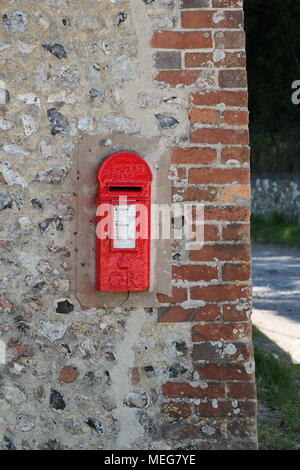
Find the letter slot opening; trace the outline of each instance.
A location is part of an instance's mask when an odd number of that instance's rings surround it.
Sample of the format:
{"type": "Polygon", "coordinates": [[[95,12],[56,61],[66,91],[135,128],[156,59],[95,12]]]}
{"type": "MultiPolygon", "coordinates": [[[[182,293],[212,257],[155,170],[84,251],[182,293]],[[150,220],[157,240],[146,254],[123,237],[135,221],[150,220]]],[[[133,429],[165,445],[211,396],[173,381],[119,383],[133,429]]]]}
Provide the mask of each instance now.
{"type": "Polygon", "coordinates": [[[141,192],[143,188],[140,186],[109,186],[109,191],[116,192],[141,192]]]}

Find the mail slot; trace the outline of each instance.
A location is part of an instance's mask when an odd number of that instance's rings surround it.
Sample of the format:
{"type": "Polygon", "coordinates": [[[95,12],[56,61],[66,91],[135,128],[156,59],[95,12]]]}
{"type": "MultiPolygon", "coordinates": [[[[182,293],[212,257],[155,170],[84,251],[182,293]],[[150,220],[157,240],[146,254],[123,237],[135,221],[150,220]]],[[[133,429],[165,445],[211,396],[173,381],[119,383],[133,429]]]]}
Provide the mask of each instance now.
{"type": "Polygon", "coordinates": [[[150,285],[150,252],[151,192],[152,172],[146,161],[138,155],[132,152],[119,152],[108,157],[100,166],[98,172],[98,187],[96,220],[97,224],[96,257],[96,290],[101,291],[140,291],[147,290],[150,285]]]}

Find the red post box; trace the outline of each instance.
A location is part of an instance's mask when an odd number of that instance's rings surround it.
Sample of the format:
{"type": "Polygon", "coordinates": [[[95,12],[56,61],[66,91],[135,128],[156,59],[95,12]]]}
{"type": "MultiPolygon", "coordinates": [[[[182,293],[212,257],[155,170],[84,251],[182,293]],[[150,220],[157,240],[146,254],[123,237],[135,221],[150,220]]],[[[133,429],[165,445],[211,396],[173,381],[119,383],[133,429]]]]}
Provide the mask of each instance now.
{"type": "Polygon", "coordinates": [[[130,152],[119,152],[108,157],[100,166],[98,173],[97,215],[96,270],[96,289],[100,291],[142,291],[148,289],[150,285],[150,220],[152,172],[148,164],[137,154],[130,152]]]}

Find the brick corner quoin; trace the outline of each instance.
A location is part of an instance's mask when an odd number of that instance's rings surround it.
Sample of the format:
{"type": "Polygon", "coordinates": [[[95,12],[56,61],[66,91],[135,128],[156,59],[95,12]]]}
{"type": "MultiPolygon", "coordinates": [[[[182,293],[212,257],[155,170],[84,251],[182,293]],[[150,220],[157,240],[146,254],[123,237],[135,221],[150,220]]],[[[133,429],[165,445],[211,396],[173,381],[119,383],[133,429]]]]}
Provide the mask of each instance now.
{"type": "MultiPolygon", "coordinates": [[[[229,448],[257,448],[256,427],[256,396],[251,321],[251,263],[249,229],[250,207],[250,188],[247,78],[245,54],[245,34],[243,30],[243,0],[181,0],[178,25],[172,30],[155,31],[152,38],[152,47],[156,56],[156,81],[172,88],[188,86],[189,102],[187,117],[189,124],[189,132],[186,140],[172,149],[172,164],[179,177],[173,180],[173,194],[182,196],[183,201],[199,201],[205,204],[204,246],[201,250],[191,251],[182,259],[177,257],[173,262],[174,287],[170,296],[159,295],[159,323],[172,322],[190,324],[193,361],[193,379],[172,380],[164,384],[163,391],[166,403],[162,411],[169,421],[177,417],[183,422],[193,414],[200,420],[204,418],[214,431],[212,448],[218,448],[218,439],[223,440],[217,420],[226,419],[230,430],[230,421],[238,423],[236,429],[244,429],[234,437],[229,433],[229,448]],[[200,399],[205,399],[205,404],[197,404],[200,399]]],[[[179,435],[199,441],[209,439],[197,425],[179,435]]]]}

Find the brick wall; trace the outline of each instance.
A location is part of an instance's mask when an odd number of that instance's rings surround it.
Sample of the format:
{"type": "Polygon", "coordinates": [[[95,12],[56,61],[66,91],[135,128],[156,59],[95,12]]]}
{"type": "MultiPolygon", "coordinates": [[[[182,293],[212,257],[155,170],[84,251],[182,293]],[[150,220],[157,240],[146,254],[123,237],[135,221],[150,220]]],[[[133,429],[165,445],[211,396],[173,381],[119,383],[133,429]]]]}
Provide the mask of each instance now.
{"type": "Polygon", "coordinates": [[[230,0],[77,0],[1,0],[0,53],[2,64],[0,75],[0,348],[6,352],[0,359],[0,449],[219,449],[256,448],[255,413],[255,391],[250,316],[249,185],[249,161],[245,57],[241,1],[230,0]],[[172,266],[163,264],[169,253],[163,242],[160,252],[155,240],[151,257],[154,281],[150,293],[95,293],[95,198],[97,191],[96,172],[103,158],[123,148],[139,153],[152,166],[155,202],[170,202],[172,184],[174,202],[201,202],[205,204],[204,248],[188,252],[181,241],[172,242],[172,266]],[[173,271],[172,296],[168,292],[170,267],[173,271]],[[154,301],[160,283],[159,305],[154,301]],[[168,273],[162,282],[158,271],[168,273]],[[166,170],[172,160],[169,177],[166,170]]]}
{"type": "Polygon", "coordinates": [[[180,22],[174,31],[155,31],[152,40],[158,72],[155,78],[158,82],[174,87],[190,86],[189,104],[186,110],[190,124],[189,133],[184,141],[172,150],[172,164],[178,179],[174,179],[173,195],[183,201],[196,201],[205,203],[204,247],[183,257],[174,250],[173,273],[173,291],[171,297],[160,296],[159,322],[190,322],[193,345],[193,369],[190,381],[170,380],[163,385],[165,424],[165,434],[177,434],[182,439],[196,439],[198,448],[255,448],[256,397],[251,329],[251,272],[249,226],[250,206],[247,89],[247,82],[242,0],[182,0],[181,5],[180,22]],[[177,424],[174,432],[174,419],[177,424]]]}

